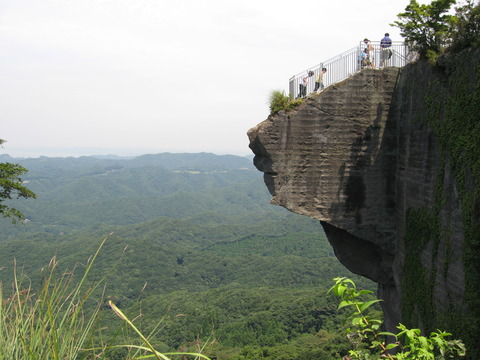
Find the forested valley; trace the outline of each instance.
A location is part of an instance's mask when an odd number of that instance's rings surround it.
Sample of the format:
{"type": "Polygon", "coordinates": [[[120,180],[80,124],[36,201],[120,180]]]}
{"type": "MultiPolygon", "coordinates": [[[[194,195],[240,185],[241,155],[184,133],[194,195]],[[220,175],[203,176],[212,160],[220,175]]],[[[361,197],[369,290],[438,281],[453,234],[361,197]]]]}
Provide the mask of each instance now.
{"type": "MultiPolygon", "coordinates": [[[[351,346],[342,332],[344,317],[336,311],[338,303],[328,291],[335,276],[351,277],[361,287],[374,290],[374,284],[349,272],[336,259],[318,221],[288,212],[282,208],[269,204],[270,197],[260,173],[253,167],[251,158],[208,154],[174,154],[166,153],[132,158],[102,157],[13,159],[6,155],[0,156],[0,162],[16,162],[29,170],[22,178],[26,186],[37,194],[37,199],[11,201],[27,217],[23,223],[15,225],[8,219],[1,219],[0,248],[0,279],[5,295],[10,291],[15,273],[27,275],[23,281],[36,286],[42,283],[52,258],[58,262],[59,272],[75,270],[74,278],[80,278],[82,270],[103,239],[107,239],[89,275],[89,282],[104,281],[105,285],[94,296],[92,302],[110,300],[125,312],[144,333],[155,333],[153,343],[165,352],[205,346],[202,352],[213,359],[338,359],[351,346]]],[[[95,336],[107,342],[137,341],[127,330],[106,304],[102,310],[95,336]]],[[[107,358],[120,359],[125,358],[125,349],[113,349],[107,358]]]]}

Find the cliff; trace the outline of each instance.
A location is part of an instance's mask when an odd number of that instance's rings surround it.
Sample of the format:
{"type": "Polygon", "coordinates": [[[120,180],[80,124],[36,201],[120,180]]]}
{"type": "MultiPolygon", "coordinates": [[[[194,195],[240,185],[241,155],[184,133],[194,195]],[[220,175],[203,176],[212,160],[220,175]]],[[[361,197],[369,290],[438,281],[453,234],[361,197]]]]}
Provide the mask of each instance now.
{"type": "Polygon", "coordinates": [[[384,299],[383,305],[387,330],[395,330],[395,325],[401,322],[410,327],[419,327],[428,332],[439,328],[449,331],[466,342],[471,358],[480,359],[480,344],[475,340],[480,329],[479,305],[480,215],[480,80],[480,50],[468,49],[461,54],[442,58],[435,67],[420,61],[402,68],[365,69],[350,78],[306,99],[300,106],[288,112],[282,111],[249,130],[250,147],[255,155],[254,164],[264,175],[265,182],[272,196],[271,202],[287,209],[319,220],[339,260],[352,271],[379,283],[379,297],[384,299]]]}

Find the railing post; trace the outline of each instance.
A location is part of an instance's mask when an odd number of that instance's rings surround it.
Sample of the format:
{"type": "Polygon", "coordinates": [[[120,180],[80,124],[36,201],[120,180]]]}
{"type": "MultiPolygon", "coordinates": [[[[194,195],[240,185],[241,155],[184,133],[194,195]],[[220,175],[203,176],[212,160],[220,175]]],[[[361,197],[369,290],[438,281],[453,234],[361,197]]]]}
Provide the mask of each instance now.
{"type": "Polygon", "coordinates": [[[295,79],[295,75],[289,79],[289,96],[290,100],[293,100],[295,97],[294,87],[295,79]]]}

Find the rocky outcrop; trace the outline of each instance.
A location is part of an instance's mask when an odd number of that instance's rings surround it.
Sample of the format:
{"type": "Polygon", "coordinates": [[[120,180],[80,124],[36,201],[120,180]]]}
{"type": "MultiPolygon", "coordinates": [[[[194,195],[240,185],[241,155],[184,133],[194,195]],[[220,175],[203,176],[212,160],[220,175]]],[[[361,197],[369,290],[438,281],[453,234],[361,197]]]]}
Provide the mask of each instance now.
{"type": "Polygon", "coordinates": [[[249,131],[250,147],[255,154],[254,163],[259,170],[264,172],[265,181],[273,197],[271,202],[284,207],[291,211],[320,220],[327,236],[341,262],[352,271],[389,287],[394,286],[393,267],[395,248],[396,223],[395,174],[397,158],[395,132],[388,117],[399,74],[399,69],[389,68],[384,70],[366,69],[347,80],[329,88],[322,93],[308,97],[303,104],[293,111],[272,116],[249,131]]]}
{"type": "MultiPolygon", "coordinates": [[[[454,152],[445,127],[458,122],[454,109],[480,105],[461,105],[461,96],[475,96],[479,97],[479,54],[472,49],[462,56],[444,60],[444,65],[434,68],[428,63],[418,62],[402,68],[365,69],[345,81],[306,98],[303,104],[288,112],[282,111],[249,130],[250,147],[255,154],[254,165],[264,173],[265,182],[272,196],[272,203],[319,220],[339,260],[352,271],[379,283],[379,296],[384,299],[386,325],[391,331],[399,322],[433,331],[439,325],[463,337],[460,318],[471,316],[473,303],[466,300],[466,289],[478,282],[478,276],[466,276],[465,267],[479,257],[465,258],[465,223],[478,224],[477,197],[468,213],[462,210],[464,200],[478,189],[474,163],[464,163],[454,152]]],[[[474,127],[471,141],[480,142],[480,127],[475,127],[480,109],[473,110],[469,125],[474,127]]],[[[475,328],[479,323],[471,317],[475,328]]],[[[469,251],[477,251],[469,245],[469,251]]]]}

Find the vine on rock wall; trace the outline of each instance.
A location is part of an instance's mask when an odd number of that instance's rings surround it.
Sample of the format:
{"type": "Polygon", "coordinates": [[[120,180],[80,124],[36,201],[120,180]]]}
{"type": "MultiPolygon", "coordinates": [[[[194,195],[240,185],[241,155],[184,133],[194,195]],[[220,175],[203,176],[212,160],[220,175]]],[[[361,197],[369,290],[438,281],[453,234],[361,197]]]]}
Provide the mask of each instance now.
{"type": "Polygon", "coordinates": [[[432,326],[439,326],[452,332],[464,341],[469,351],[468,357],[472,359],[480,359],[480,346],[477,339],[480,328],[480,298],[479,294],[480,272],[480,188],[480,49],[467,49],[461,53],[449,56],[443,63],[445,73],[441,74],[436,82],[430,85],[429,94],[424,98],[426,121],[434,130],[441,148],[441,162],[437,179],[443,179],[447,159],[459,195],[464,237],[463,258],[465,277],[464,307],[458,305],[458,299],[452,299],[450,308],[439,314],[433,302],[433,292],[437,275],[446,277],[448,270],[451,229],[442,229],[439,211],[444,207],[445,201],[444,187],[442,181],[437,181],[435,203],[432,208],[411,209],[407,211],[405,239],[406,254],[405,258],[404,295],[402,310],[406,325],[422,323],[428,332],[432,326]],[[446,245],[445,266],[440,275],[436,274],[434,262],[437,255],[435,247],[443,235],[446,245]],[[429,242],[433,245],[432,266],[427,268],[421,263],[421,254],[429,242]]]}
{"type": "Polygon", "coordinates": [[[433,298],[434,293],[435,273],[434,268],[430,269],[422,265],[421,256],[427,245],[432,241],[436,241],[440,235],[438,229],[439,219],[426,208],[417,209],[409,208],[407,212],[405,236],[405,247],[407,250],[405,256],[405,270],[402,285],[404,295],[402,305],[403,321],[410,327],[420,324],[429,332],[433,327],[433,320],[436,316],[436,311],[433,298]]]}

